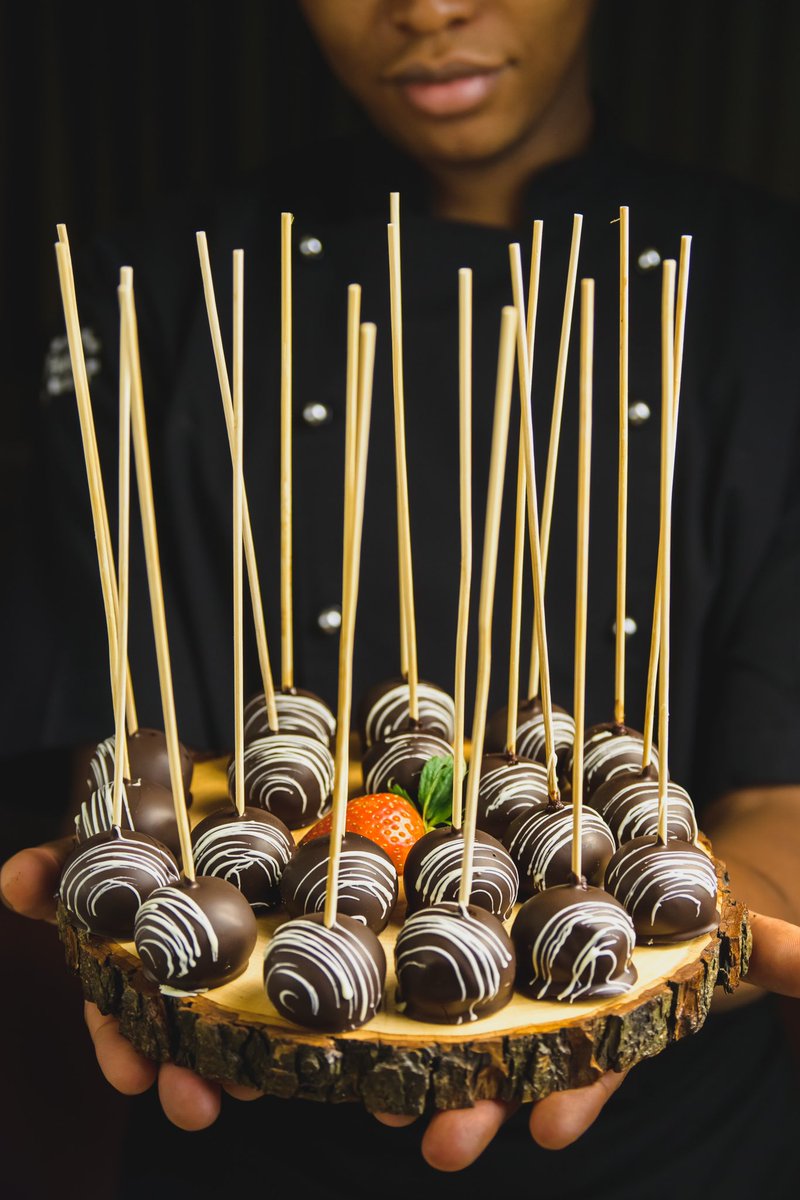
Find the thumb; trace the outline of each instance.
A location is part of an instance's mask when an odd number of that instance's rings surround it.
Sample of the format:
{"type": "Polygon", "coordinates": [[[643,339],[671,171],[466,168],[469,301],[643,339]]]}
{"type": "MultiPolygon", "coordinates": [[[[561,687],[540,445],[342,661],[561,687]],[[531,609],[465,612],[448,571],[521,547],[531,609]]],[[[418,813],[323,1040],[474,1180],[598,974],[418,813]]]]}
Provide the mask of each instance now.
{"type": "Polygon", "coordinates": [[[69,837],[20,851],[4,863],[0,872],[0,895],[6,906],[16,913],[35,919],[55,920],[55,898],[63,864],[76,844],[74,838],[69,837]]]}
{"type": "Polygon", "coordinates": [[[746,979],[748,983],[783,995],[800,998],[800,927],[785,921],[750,912],[753,937],[753,945],[746,979]]]}

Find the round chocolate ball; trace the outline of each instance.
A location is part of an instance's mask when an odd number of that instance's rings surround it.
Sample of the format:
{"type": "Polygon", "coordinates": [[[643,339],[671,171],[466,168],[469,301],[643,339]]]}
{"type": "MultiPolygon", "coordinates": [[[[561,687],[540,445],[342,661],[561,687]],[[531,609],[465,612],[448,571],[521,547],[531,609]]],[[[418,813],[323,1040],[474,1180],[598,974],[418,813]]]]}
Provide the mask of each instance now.
{"type": "Polygon", "coordinates": [[[386,961],[383,948],[375,933],[365,924],[340,914],[331,928],[325,927],[323,913],[312,913],[291,920],[280,926],[267,947],[264,960],[264,983],[268,998],[283,1017],[299,1025],[331,1032],[342,1032],[360,1027],[372,1018],[381,1006],[386,972],[386,961]]]}
{"type": "MultiPolygon", "coordinates": [[[[334,777],[334,762],[329,749],[320,742],[301,735],[279,733],[254,740],[244,749],[245,803],[262,809],[278,817],[291,829],[300,828],[321,818],[330,809],[334,777]]],[[[229,795],[235,796],[235,761],[231,760],[228,770],[229,795]]]]}
{"type": "MultiPolygon", "coordinates": [[[[629,770],[642,771],[643,734],[635,729],[612,723],[602,723],[587,728],[584,740],[584,800],[595,808],[593,800],[596,789],[607,780],[629,770]]],[[[651,752],[652,766],[657,772],[658,764],[657,752],[654,746],[651,752]]],[[[571,773],[571,755],[565,769],[567,774],[571,773]]]]}
{"type": "MultiPolygon", "coordinates": [[[[409,687],[407,680],[395,678],[372,686],[363,698],[359,711],[359,724],[362,746],[365,750],[376,743],[410,730],[409,687]]],[[[418,681],[418,726],[426,731],[438,735],[452,744],[455,731],[455,709],[453,699],[442,689],[431,683],[418,681]]]]}
{"type": "Polygon", "coordinates": [[[625,908],[632,918],[638,941],[645,944],[665,944],[692,939],[717,930],[717,880],[713,863],[703,851],[687,842],[673,839],[664,844],[656,837],[642,837],[629,842],[620,848],[608,863],[605,879],[606,888],[625,908]]]}
{"type": "Polygon", "coordinates": [[[370,794],[395,791],[399,787],[415,802],[417,801],[420,778],[425,765],[431,758],[439,756],[452,756],[452,747],[440,736],[418,728],[375,743],[363,755],[362,766],[365,793],[370,794]]]}
{"type": "Polygon", "coordinates": [[[485,1017],[505,1006],[512,997],[516,962],[513,944],[500,921],[480,907],[449,902],[421,909],[409,916],[398,936],[395,947],[396,971],[398,980],[397,1005],[409,1018],[435,1023],[460,1024],[485,1017]]]}
{"type": "Polygon", "coordinates": [[[192,831],[192,842],[197,875],[221,877],[237,887],[256,911],[271,910],[280,904],[279,880],[295,851],[294,839],[285,824],[272,814],[253,807],[246,807],[241,818],[234,808],[225,808],[204,818],[192,831]]]}
{"type": "MultiPolygon", "coordinates": [[[[571,805],[549,804],[530,811],[518,818],[509,826],[503,841],[518,869],[522,892],[541,891],[569,881],[572,877],[573,810],[571,805]]],[[[616,849],[616,844],[610,831],[600,816],[591,809],[584,809],[582,815],[581,852],[581,874],[592,884],[601,885],[606,865],[616,849]]]]}
{"type": "MultiPolygon", "coordinates": [[[[409,852],[404,869],[404,883],[409,913],[430,906],[458,900],[464,849],[464,832],[448,826],[431,830],[416,842],[409,852]]],[[[511,912],[519,891],[519,875],[511,858],[499,840],[480,830],[476,830],[473,858],[472,884],[469,903],[505,920],[511,912]]]]}
{"type": "Polygon", "coordinates": [[[478,798],[477,827],[500,840],[511,822],[524,813],[548,803],[549,797],[546,768],[540,763],[509,756],[505,753],[485,755],[482,760],[478,798]]]}
{"type": "Polygon", "coordinates": [[[257,938],[256,921],[249,903],[237,888],[222,878],[198,876],[194,882],[184,878],[175,884],[156,889],[140,907],[135,920],[134,940],[146,976],[163,987],[182,993],[198,992],[221,985],[239,976],[246,968],[257,938]]]}
{"type": "Polygon", "coordinates": [[[155,889],[179,881],[179,872],[176,860],[167,848],[154,838],[141,832],[116,827],[95,834],[77,846],[64,863],[59,886],[59,898],[73,918],[92,934],[129,941],[133,936],[135,917],[141,905],[155,889]]]}
{"type": "MultiPolygon", "coordinates": [[[[659,815],[659,790],[657,776],[651,769],[646,772],[628,770],[619,772],[600,785],[593,793],[592,806],[603,818],[620,846],[638,837],[654,836],[658,833],[659,815]]],[[[698,830],[692,801],[685,789],[670,781],[667,788],[669,806],[668,817],[668,837],[694,843],[698,830]]]]}
{"type": "Polygon", "coordinates": [[[615,996],[628,991],[638,978],[631,958],[635,941],[634,925],[625,909],[602,889],[588,886],[582,882],[555,886],[530,898],[520,908],[511,931],[517,958],[516,984],[519,990],[534,999],[568,1001],[615,996]]]}
{"type": "MultiPolygon", "coordinates": [[[[126,829],[133,829],[147,834],[163,844],[176,856],[180,856],[180,844],[172,791],[148,779],[132,781],[124,780],[122,786],[121,826],[126,829]]],[[[82,804],[75,820],[75,833],[80,843],[102,831],[109,831],[112,827],[113,803],[113,780],[102,785],[82,804]]]]}
{"type": "MultiPolygon", "coordinates": [[[[546,766],[546,754],[543,710],[540,696],[529,699],[521,699],[519,703],[516,732],[516,752],[519,757],[539,762],[546,766]]],[[[574,739],[574,720],[566,710],[557,705],[553,705],[553,737],[558,769],[562,770],[571,752],[574,739]]],[[[488,720],[485,737],[485,750],[489,753],[501,753],[506,750],[508,711],[506,706],[493,714],[488,720]]]]}
{"type": "MultiPolygon", "coordinates": [[[[321,698],[311,692],[299,689],[276,691],[275,698],[278,721],[278,732],[282,734],[294,734],[313,738],[330,748],[334,740],[336,728],[335,716],[321,698]]],[[[244,715],[244,735],[246,745],[256,739],[270,735],[265,697],[263,692],[259,692],[248,701],[244,715]]]]}
{"type": "MultiPolygon", "coordinates": [[[[141,728],[128,737],[128,754],[131,779],[160,784],[171,792],[172,788],[166,739],[164,731],[141,728]]],[[[115,773],[115,737],[112,735],[98,744],[90,761],[87,785],[92,792],[107,783],[113,782],[115,773]]],[[[192,799],[190,791],[193,773],[193,761],[187,749],[179,743],[181,771],[187,806],[191,805],[192,799]]]]}
{"type": "MultiPolygon", "coordinates": [[[[365,924],[377,934],[387,925],[398,896],[398,875],[390,857],[382,848],[363,835],[347,832],[342,839],[337,894],[337,913],[365,924]]],[[[280,892],[287,911],[293,917],[324,910],[330,857],[330,838],[326,835],[300,845],[293,860],[281,877],[280,892]]]]}

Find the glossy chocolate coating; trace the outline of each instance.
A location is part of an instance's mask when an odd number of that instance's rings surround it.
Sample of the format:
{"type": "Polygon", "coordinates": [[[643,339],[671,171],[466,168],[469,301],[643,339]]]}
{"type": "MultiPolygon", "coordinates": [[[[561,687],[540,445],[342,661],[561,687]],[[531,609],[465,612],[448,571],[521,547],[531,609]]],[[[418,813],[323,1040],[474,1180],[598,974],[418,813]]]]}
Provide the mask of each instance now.
{"type": "Polygon", "coordinates": [[[393,791],[398,785],[415,802],[417,801],[420,778],[425,765],[431,758],[439,756],[452,756],[452,748],[442,737],[420,729],[401,734],[373,744],[363,757],[362,766],[365,793],[370,794],[393,791]]]}
{"type": "Polygon", "coordinates": [[[638,942],[645,944],[665,944],[688,940],[717,930],[717,880],[713,863],[703,851],[689,843],[673,839],[664,844],[655,837],[642,837],[627,843],[618,850],[608,864],[605,879],[606,890],[623,904],[633,920],[638,942]]]}
{"type": "Polygon", "coordinates": [[[450,902],[421,909],[408,917],[396,940],[395,955],[398,984],[397,1007],[412,1019],[436,1023],[457,1024],[473,1021],[497,1011],[508,1003],[512,996],[516,964],[513,944],[500,921],[482,908],[450,902]]]}
{"type": "MultiPolygon", "coordinates": [[[[165,732],[146,728],[141,728],[128,737],[128,753],[131,779],[157,783],[171,792],[172,788],[165,732]]],[[[115,736],[111,735],[98,744],[90,761],[87,785],[90,791],[95,791],[106,783],[112,782],[115,774],[115,736]]],[[[179,744],[181,770],[187,807],[191,805],[192,799],[190,791],[193,773],[193,761],[187,749],[179,744]]]]}
{"type": "MultiPolygon", "coordinates": [[[[524,698],[519,700],[516,734],[516,754],[521,757],[539,762],[546,766],[546,756],[542,699],[538,696],[531,699],[524,698]]],[[[571,753],[574,737],[574,720],[566,709],[553,704],[553,737],[558,769],[562,771],[571,753]]],[[[506,750],[508,711],[506,706],[493,714],[487,721],[484,750],[488,753],[501,753],[506,750]]]]}
{"type": "Polygon", "coordinates": [[[238,888],[256,911],[271,910],[280,904],[279,880],[295,851],[294,840],[285,824],[272,814],[253,807],[246,807],[241,818],[232,806],[206,816],[191,832],[196,874],[206,876],[219,876],[238,888]]]}
{"type": "MultiPolygon", "coordinates": [[[[398,875],[390,857],[384,850],[365,836],[349,832],[342,838],[337,895],[337,912],[365,924],[377,934],[387,925],[398,896],[398,875]]],[[[287,911],[293,917],[324,910],[329,860],[330,837],[326,835],[301,845],[281,878],[280,892],[287,911]]]]}
{"type": "MultiPolygon", "coordinates": [[[[503,842],[519,870],[521,890],[525,893],[544,890],[569,881],[572,877],[571,858],[572,854],[573,814],[571,805],[560,804],[539,807],[516,819],[507,830],[503,842]]],[[[582,815],[582,837],[581,858],[582,874],[590,884],[601,885],[606,865],[616,849],[612,834],[599,815],[591,809],[585,808],[582,815]]]]}
{"type": "MultiPolygon", "coordinates": [[[[291,829],[303,827],[323,817],[331,806],[334,771],[334,763],[329,749],[315,739],[299,735],[278,733],[254,740],[246,747],[244,757],[245,787],[245,804],[260,808],[277,816],[291,829]]],[[[235,764],[232,759],[228,768],[229,794],[235,796],[235,764]]]]}
{"type": "Polygon", "coordinates": [[[129,941],[133,936],[134,920],[141,905],[155,889],[179,881],[178,863],[168,849],[153,837],[143,833],[117,827],[96,834],[77,845],[65,862],[59,886],[59,898],[74,919],[93,935],[129,941]]]}
{"type": "Polygon", "coordinates": [[[184,878],[174,885],[156,889],[139,909],[135,920],[134,939],[145,975],[159,984],[183,992],[195,992],[218,986],[235,978],[245,970],[256,942],[257,932],[256,921],[249,903],[238,889],[223,879],[209,876],[198,876],[193,883],[184,878]]]}
{"type": "Polygon", "coordinates": [[[574,882],[550,888],[530,898],[520,908],[511,931],[517,957],[516,983],[519,990],[534,999],[575,1001],[620,995],[630,989],[638,977],[631,958],[635,940],[633,923],[624,908],[603,890],[574,882]]]}
{"type": "MultiPolygon", "coordinates": [[[[171,790],[149,780],[139,780],[132,782],[125,780],[122,785],[121,824],[123,828],[136,830],[150,835],[163,844],[176,856],[181,855],[177,823],[171,790]]],[[[80,843],[98,832],[111,830],[112,825],[113,798],[113,781],[102,785],[82,804],[75,820],[75,833],[80,843]]]]}
{"type": "MultiPolygon", "coordinates": [[[[594,793],[601,784],[625,771],[634,770],[641,772],[643,745],[643,734],[635,729],[613,723],[602,723],[589,727],[586,731],[584,741],[584,799],[594,807],[594,793]]],[[[654,746],[651,752],[652,767],[657,771],[658,765],[658,755],[654,746]]],[[[572,773],[571,755],[565,769],[568,775],[572,773]]]]}
{"type": "Polygon", "coordinates": [[[482,760],[477,813],[477,827],[501,840],[510,823],[521,815],[548,803],[547,771],[542,764],[530,760],[510,757],[505,753],[485,755],[482,760]]]}
{"type": "MultiPolygon", "coordinates": [[[[659,792],[657,775],[651,768],[643,774],[638,770],[620,771],[597,788],[592,795],[592,806],[604,818],[619,846],[638,837],[656,835],[658,831],[659,813],[659,792]]],[[[692,801],[685,789],[670,781],[667,790],[669,804],[668,821],[668,836],[694,843],[698,831],[692,801]]]]}
{"type": "MultiPolygon", "coordinates": [[[[330,749],[333,744],[336,728],[335,716],[321,698],[311,692],[299,689],[276,692],[275,699],[278,718],[278,732],[315,738],[330,749]]],[[[245,708],[244,718],[245,726],[244,730],[245,744],[270,734],[264,693],[260,692],[249,700],[245,708]]]]}
{"type": "MultiPolygon", "coordinates": [[[[367,691],[360,705],[358,721],[362,747],[365,751],[376,742],[382,741],[410,729],[409,694],[408,682],[398,677],[374,685],[367,691]]],[[[442,689],[436,685],[420,680],[418,684],[418,727],[443,738],[449,743],[453,741],[455,730],[455,712],[453,699],[442,689]]]]}
{"type": "MultiPolygon", "coordinates": [[[[463,832],[448,826],[431,830],[413,845],[407,857],[404,872],[404,882],[409,914],[422,908],[458,899],[464,848],[463,832]]],[[[507,918],[517,898],[519,887],[518,872],[508,853],[497,839],[480,830],[476,830],[473,860],[473,874],[469,903],[503,919],[507,918]]]]}
{"type": "Polygon", "coordinates": [[[264,984],[269,999],[281,1015],[299,1025],[331,1032],[342,1032],[360,1027],[373,1017],[382,1003],[386,972],[385,953],[376,935],[367,925],[340,914],[331,929],[325,926],[322,913],[312,913],[289,921],[279,927],[267,948],[264,960],[264,984]]]}

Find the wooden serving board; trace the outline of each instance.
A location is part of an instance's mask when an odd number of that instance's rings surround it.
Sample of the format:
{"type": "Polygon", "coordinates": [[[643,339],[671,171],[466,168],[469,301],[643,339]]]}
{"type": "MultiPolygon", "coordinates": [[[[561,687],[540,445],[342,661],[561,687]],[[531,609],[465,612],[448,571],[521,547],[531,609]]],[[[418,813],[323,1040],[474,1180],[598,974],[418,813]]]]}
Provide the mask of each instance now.
{"type": "MultiPolygon", "coordinates": [[[[143,976],[133,943],[107,943],[76,928],[60,908],[59,929],[69,965],[80,974],[85,997],[119,1018],[121,1031],[143,1054],[157,1061],[174,1061],[210,1078],[238,1082],[275,1096],[332,1101],[362,1101],[370,1110],[415,1115],[426,1109],[466,1107],[483,1098],[530,1101],[560,1090],[589,1084],[607,1069],[621,1070],[660,1052],[668,1043],[697,1031],[705,1022],[715,984],[733,991],[746,971],[751,941],[747,910],[730,896],[724,865],[715,860],[719,882],[720,927],[716,934],[674,946],[636,948],[634,957],[639,983],[622,998],[572,1004],[532,1001],[515,993],[510,1004],[494,1015],[460,1027],[417,1023],[396,1011],[393,943],[403,918],[404,900],[382,936],[388,967],[384,1008],[367,1026],[346,1034],[326,1035],[304,1029],[283,1019],[268,1001],[262,982],[262,954],[274,928],[287,917],[281,914],[260,918],[258,943],[245,973],[233,982],[196,997],[165,996],[143,976]]],[[[220,805],[226,795],[225,764],[222,760],[195,765],[191,819],[195,823],[220,805]]],[[[360,767],[354,767],[353,786],[360,784],[360,767]]]]}

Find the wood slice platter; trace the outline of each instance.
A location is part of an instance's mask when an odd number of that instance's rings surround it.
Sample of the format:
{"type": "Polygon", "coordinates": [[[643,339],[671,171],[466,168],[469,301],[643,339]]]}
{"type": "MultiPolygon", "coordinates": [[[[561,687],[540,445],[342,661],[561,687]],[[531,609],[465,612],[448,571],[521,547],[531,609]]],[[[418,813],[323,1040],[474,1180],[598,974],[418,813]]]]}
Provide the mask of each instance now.
{"type": "MultiPolygon", "coordinates": [[[[195,997],[165,995],[143,976],[133,943],[107,943],[76,928],[60,907],[59,930],[69,966],[79,973],[86,999],[119,1018],[121,1031],[147,1058],[184,1065],[204,1076],[251,1086],[273,1096],[335,1102],[359,1101],[372,1111],[419,1115],[427,1108],[464,1108],[483,1098],[530,1101],[557,1091],[589,1084],[607,1069],[623,1070],[702,1028],[716,984],[732,991],[746,972],[751,940],[747,909],[731,897],[724,865],[717,860],[720,922],[718,933],[674,946],[636,948],[634,957],[639,983],[622,998],[571,1004],[532,1001],[517,994],[502,1011],[466,1026],[426,1025],[406,1018],[395,1009],[394,941],[403,917],[403,900],[381,938],[387,953],[388,972],[384,1008],[367,1026],[347,1034],[325,1035],[300,1028],[283,1019],[268,1002],[262,983],[262,954],[274,928],[287,917],[281,914],[259,918],[259,939],[246,972],[231,983],[195,997]]],[[[193,824],[219,806],[227,793],[223,760],[197,764],[192,785],[194,803],[190,813],[193,824]]],[[[354,787],[360,783],[360,767],[355,767],[354,787]]]]}

